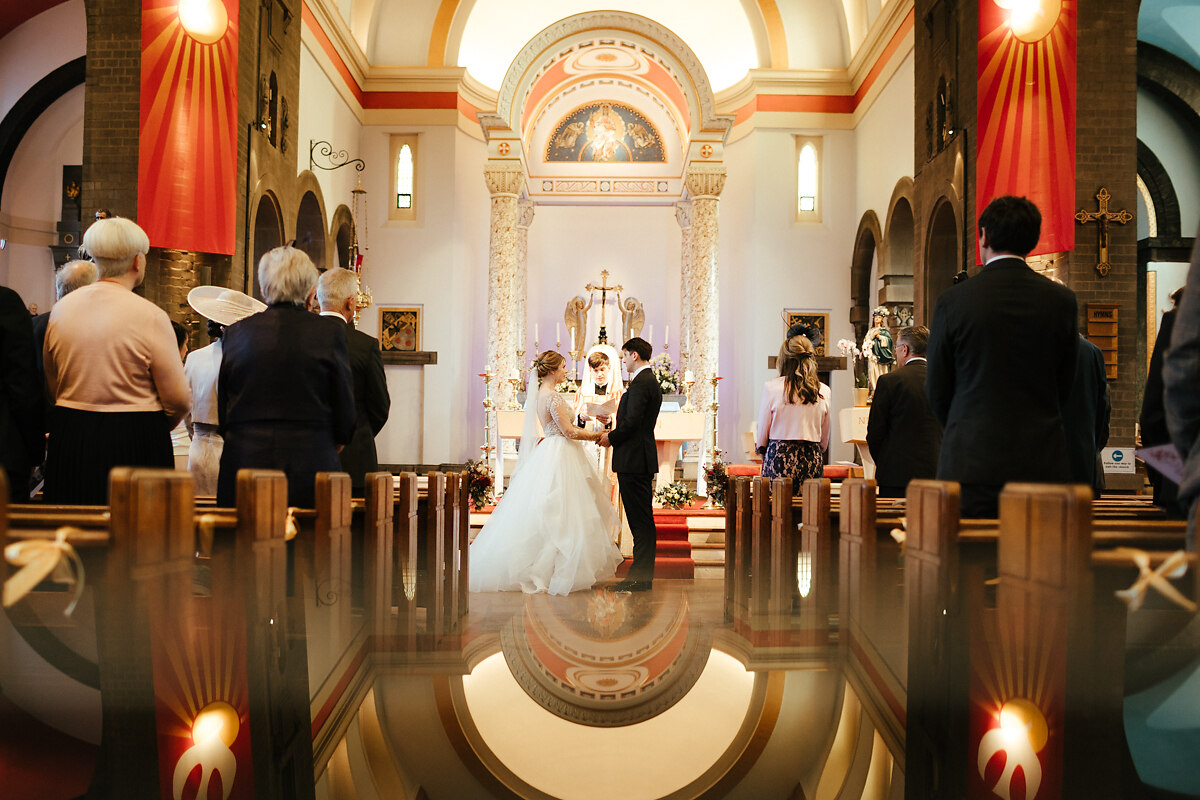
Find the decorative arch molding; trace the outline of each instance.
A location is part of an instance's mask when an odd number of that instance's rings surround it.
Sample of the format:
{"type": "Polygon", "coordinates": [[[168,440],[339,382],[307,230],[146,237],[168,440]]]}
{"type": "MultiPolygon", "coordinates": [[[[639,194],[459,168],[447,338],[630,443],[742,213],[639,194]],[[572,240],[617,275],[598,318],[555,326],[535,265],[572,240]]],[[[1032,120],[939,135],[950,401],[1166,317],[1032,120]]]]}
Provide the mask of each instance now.
{"type": "Polygon", "coordinates": [[[0,195],[2,193],[8,170],[18,147],[36,120],[55,102],[77,86],[84,84],[86,76],[86,56],[81,56],[52,71],[27,90],[10,109],[0,123],[0,195]]]}
{"type": "Polygon", "coordinates": [[[610,32],[615,36],[635,41],[659,52],[661,63],[669,69],[681,83],[681,89],[687,104],[692,136],[704,131],[720,131],[728,133],[734,117],[717,115],[715,111],[715,97],[704,68],[690,47],[673,32],[654,21],[638,15],[624,12],[601,11],[579,14],[560,21],[541,31],[523,47],[508,69],[499,91],[497,101],[497,114],[512,131],[523,129],[519,117],[526,93],[531,89],[538,76],[536,67],[568,41],[582,34],[593,36],[610,32]]]}
{"type": "Polygon", "coordinates": [[[915,206],[915,185],[913,177],[905,176],[897,181],[890,199],[886,216],[887,222],[885,230],[885,241],[893,225],[898,204],[902,202],[906,203],[911,214],[915,206]]]}
{"type": "Polygon", "coordinates": [[[1152,237],[1158,239],[1177,239],[1182,235],[1179,202],[1169,174],[1153,151],[1139,139],[1137,145],[1137,174],[1142,180],[1150,196],[1157,225],[1157,230],[1152,237]]]}
{"type": "Polygon", "coordinates": [[[860,220],[855,238],[850,271],[850,284],[851,296],[849,320],[855,329],[855,338],[860,339],[864,336],[869,326],[870,318],[869,314],[874,305],[874,300],[871,296],[870,281],[873,261],[878,257],[882,259],[883,228],[875,211],[868,209],[860,220]]]}
{"type": "Polygon", "coordinates": [[[1138,86],[1165,102],[1188,128],[1194,137],[1200,137],[1200,73],[1187,62],[1166,51],[1145,42],[1139,41],[1137,47],[1138,86]]]}
{"type": "Polygon", "coordinates": [[[345,204],[339,204],[332,214],[327,235],[328,251],[326,261],[327,266],[331,268],[335,266],[348,268],[348,252],[343,254],[339,235],[344,226],[353,231],[354,223],[351,211],[345,204]]]}

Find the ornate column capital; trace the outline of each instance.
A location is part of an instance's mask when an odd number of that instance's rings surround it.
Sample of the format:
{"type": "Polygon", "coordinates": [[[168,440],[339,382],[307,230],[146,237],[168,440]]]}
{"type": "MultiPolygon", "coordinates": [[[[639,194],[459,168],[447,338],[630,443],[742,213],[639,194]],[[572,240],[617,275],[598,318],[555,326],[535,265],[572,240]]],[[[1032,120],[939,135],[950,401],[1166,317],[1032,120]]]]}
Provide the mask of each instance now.
{"type": "Polygon", "coordinates": [[[719,197],[723,189],[726,177],[726,170],[723,164],[698,164],[694,163],[687,168],[684,179],[686,188],[693,199],[704,197],[715,198],[719,197]]]}
{"type": "Polygon", "coordinates": [[[676,219],[680,228],[685,230],[691,227],[692,221],[692,207],[690,202],[685,201],[675,202],[676,219]]]}
{"type": "Polygon", "coordinates": [[[494,196],[517,196],[525,184],[525,171],[520,161],[489,161],[484,168],[484,177],[490,192],[494,196]]]}
{"type": "Polygon", "coordinates": [[[523,228],[529,228],[533,221],[535,210],[535,204],[530,200],[518,200],[517,225],[523,228]]]}

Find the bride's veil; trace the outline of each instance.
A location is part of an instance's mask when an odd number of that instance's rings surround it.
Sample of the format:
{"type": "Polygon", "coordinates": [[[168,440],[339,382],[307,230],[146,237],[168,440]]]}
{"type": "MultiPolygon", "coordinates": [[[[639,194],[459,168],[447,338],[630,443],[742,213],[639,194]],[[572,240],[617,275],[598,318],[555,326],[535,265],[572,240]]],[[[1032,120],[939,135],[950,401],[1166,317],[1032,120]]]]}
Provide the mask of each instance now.
{"type": "Polygon", "coordinates": [[[528,379],[522,433],[519,445],[519,455],[517,464],[513,471],[512,478],[516,476],[529,461],[541,437],[541,427],[538,417],[537,400],[539,393],[536,369],[532,369],[528,379]]]}

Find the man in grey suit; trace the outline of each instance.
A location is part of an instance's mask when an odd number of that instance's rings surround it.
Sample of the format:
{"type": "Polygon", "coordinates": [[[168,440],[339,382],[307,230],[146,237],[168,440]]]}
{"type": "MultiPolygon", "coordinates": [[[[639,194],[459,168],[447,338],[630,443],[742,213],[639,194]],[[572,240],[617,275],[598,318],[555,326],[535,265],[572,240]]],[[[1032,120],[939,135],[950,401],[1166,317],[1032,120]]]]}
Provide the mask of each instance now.
{"type": "Polygon", "coordinates": [[[350,476],[353,494],[361,496],[365,488],[365,474],[379,470],[375,438],[388,419],[390,408],[390,399],[378,340],[354,328],[353,321],[357,305],[357,276],[347,269],[334,268],[323,273],[318,281],[317,294],[322,316],[329,316],[343,322],[353,379],[356,419],[351,441],[338,453],[342,467],[350,476]]]}
{"type": "Polygon", "coordinates": [[[882,497],[903,497],[909,480],[935,477],[942,438],[942,428],[930,407],[925,388],[927,368],[926,353],[929,331],[924,325],[902,328],[895,346],[896,359],[899,367],[879,377],[870,411],[867,433],[867,443],[876,465],[875,479],[882,497]]]}
{"type": "Polygon", "coordinates": [[[979,245],[984,265],[977,275],[945,291],[937,298],[928,349],[927,392],[932,410],[945,427],[936,478],[961,482],[963,517],[996,517],[1000,489],[1009,481],[1068,482],[1071,476],[1062,410],[1072,390],[1076,359],[1078,323],[1076,297],[1071,290],[1031,270],[1023,258],[1034,249],[1040,235],[1041,214],[1027,198],[1006,196],[994,199],[979,217],[979,245]]]}

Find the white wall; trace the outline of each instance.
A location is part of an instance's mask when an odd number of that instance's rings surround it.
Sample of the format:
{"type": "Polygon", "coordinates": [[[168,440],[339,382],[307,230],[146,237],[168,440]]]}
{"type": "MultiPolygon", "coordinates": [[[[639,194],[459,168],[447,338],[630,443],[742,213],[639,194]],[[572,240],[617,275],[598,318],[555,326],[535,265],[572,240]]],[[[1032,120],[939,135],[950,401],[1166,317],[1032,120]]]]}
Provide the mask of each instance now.
{"type": "MultiPolygon", "coordinates": [[[[85,54],[86,50],[86,24],[84,0],[68,0],[39,14],[16,28],[0,40],[0,113],[1,120],[33,85],[57,68],[85,54]]],[[[5,0],[14,3],[20,0],[5,0]]]]}
{"type": "Polygon", "coordinates": [[[1181,227],[1181,235],[1188,237],[1195,235],[1200,218],[1200,146],[1161,100],[1153,95],[1139,89],[1137,107],[1137,137],[1150,148],[1169,174],[1179,202],[1181,227]]]}
{"type": "Polygon", "coordinates": [[[84,89],[82,85],[71,90],[49,107],[33,124],[17,149],[5,179],[0,205],[8,221],[2,234],[8,238],[7,246],[0,253],[0,282],[18,292],[27,305],[37,303],[39,312],[49,311],[54,298],[53,255],[48,246],[55,241],[56,222],[61,218],[62,166],[82,164],[83,138],[83,105],[84,89]]]}
{"type": "Polygon", "coordinates": [[[915,117],[914,102],[914,55],[910,52],[878,96],[855,131],[855,162],[853,167],[857,220],[868,210],[875,210],[881,224],[886,226],[888,207],[894,189],[900,178],[914,176],[915,117]]]}

